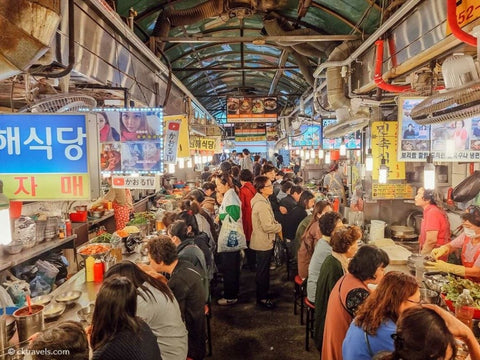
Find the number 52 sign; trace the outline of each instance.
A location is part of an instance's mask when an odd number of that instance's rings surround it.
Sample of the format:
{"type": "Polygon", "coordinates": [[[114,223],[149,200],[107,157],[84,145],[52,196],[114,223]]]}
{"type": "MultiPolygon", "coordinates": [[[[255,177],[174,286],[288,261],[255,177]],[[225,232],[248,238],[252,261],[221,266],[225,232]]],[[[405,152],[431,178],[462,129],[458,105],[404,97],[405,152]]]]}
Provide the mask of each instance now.
{"type": "MultiPolygon", "coordinates": [[[[472,22],[480,17],[480,1],[476,0],[460,0],[456,2],[457,6],[456,8],[457,22],[460,27],[462,27],[472,22]]],[[[446,34],[448,35],[452,33],[447,21],[447,25],[446,34]]]]}

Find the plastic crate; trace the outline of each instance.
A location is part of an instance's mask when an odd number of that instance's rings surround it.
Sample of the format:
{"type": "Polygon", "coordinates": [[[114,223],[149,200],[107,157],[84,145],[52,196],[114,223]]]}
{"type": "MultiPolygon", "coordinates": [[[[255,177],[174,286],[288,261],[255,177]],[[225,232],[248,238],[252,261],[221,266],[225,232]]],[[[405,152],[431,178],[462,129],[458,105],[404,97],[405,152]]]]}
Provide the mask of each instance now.
{"type": "Polygon", "coordinates": [[[88,213],[87,211],[78,211],[75,213],[70,213],[69,217],[72,222],[86,222],[88,213]]]}

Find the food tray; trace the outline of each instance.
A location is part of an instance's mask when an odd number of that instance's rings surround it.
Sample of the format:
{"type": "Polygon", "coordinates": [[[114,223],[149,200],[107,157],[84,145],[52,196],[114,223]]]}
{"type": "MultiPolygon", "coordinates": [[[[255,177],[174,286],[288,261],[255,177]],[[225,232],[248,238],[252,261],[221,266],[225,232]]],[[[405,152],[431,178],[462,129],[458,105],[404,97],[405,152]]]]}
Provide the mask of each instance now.
{"type": "Polygon", "coordinates": [[[87,243],[77,249],[77,253],[83,257],[85,259],[90,256],[94,257],[96,259],[100,259],[104,257],[110,252],[111,248],[111,244],[107,243],[87,243]],[[109,249],[106,251],[93,254],[85,254],[81,252],[89,247],[93,247],[96,246],[103,246],[109,249]]]}
{"type": "MultiPolygon", "coordinates": [[[[447,299],[445,294],[441,292],[441,296],[447,306],[448,306],[449,310],[455,313],[455,306],[452,300],[447,299]]],[[[480,309],[476,308],[475,307],[473,318],[476,319],[480,319],[480,309]]]]}

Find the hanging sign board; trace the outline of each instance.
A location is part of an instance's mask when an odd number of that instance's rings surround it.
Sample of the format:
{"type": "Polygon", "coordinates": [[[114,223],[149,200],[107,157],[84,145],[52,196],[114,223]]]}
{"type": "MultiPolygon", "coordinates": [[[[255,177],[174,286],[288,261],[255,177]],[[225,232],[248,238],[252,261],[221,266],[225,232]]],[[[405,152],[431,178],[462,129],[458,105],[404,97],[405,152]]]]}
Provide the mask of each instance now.
{"type": "Polygon", "coordinates": [[[178,141],[180,129],[181,122],[177,121],[167,121],[167,127],[165,143],[165,159],[164,164],[175,164],[177,157],[178,141]]]}
{"type": "Polygon", "coordinates": [[[408,184],[383,184],[374,183],[372,186],[372,199],[412,199],[415,195],[414,190],[412,186],[408,184]]]}
{"type": "Polygon", "coordinates": [[[374,122],[372,125],[372,146],[373,168],[372,177],[374,180],[378,180],[378,170],[381,164],[382,156],[385,160],[385,164],[389,169],[388,180],[405,179],[405,166],[404,162],[399,162],[397,159],[397,136],[398,126],[397,122],[387,121],[383,121],[381,122],[374,122]]]}
{"type": "Polygon", "coordinates": [[[434,161],[453,162],[480,162],[480,117],[473,117],[460,120],[429,125],[420,125],[413,121],[409,115],[412,108],[421,102],[424,98],[415,97],[411,98],[399,98],[399,122],[400,130],[398,134],[398,160],[408,162],[424,162],[431,151],[434,161]]]}
{"type": "MultiPolygon", "coordinates": [[[[480,17],[480,8],[478,0],[461,0],[456,2],[456,20],[460,28],[472,22],[480,17]]],[[[450,26],[448,25],[448,21],[446,21],[446,35],[450,35],[452,32],[450,26]]]]}
{"type": "Polygon", "coordinates": [[[248,123],[236,123],[234,131],[235,131],[235,142],[249,142],[262,141],[266,141],[267,137],[266,136],[266,124],[258,123],[260,124],[248,123]]]}
{"type": "Polygon", "coordinates": [[[175,121],[180,122],[180,127],[178,140],[177,153],[177,157],[181,158],[190,156],[189,141],[189,124],[188,119],[186,115],[173,115],[171,116],[165,116],[164,119],[167,123],[171,121],[175,121]]]}
{"type": "Polygon", "coordinates": [[[276,122],[277,118],[277,109],[278,105],[276,97],[227,97],[227,122],[233,123],[260,122],[276,122]]]}
{"type": "Polygon", "coordinates": [[[20,114],[0,114],[0,178],[4,183],[4,193],[11,199],[33,201],[31,200],[84,199],[89,199],[98,195],[99,188],[98,145],[98,129],[95,117],[82,114],[20,114]],[[92,191],[91,183],[95,184],[95,195],[92,191]]]}
{"type": "Polygon", "coordinates": [[[217,138],[210,138],[195,136],[191,136],[190,139],[190,150],[208,152],[213,154],[215,151],[217,147],[217,138]]]}
{"type": "Polygon", "coordinates": [[[112,187],[115,188],[139,189],[156,189],[157,183],[157,177],[153,176],[112,176],[112,187]]]}

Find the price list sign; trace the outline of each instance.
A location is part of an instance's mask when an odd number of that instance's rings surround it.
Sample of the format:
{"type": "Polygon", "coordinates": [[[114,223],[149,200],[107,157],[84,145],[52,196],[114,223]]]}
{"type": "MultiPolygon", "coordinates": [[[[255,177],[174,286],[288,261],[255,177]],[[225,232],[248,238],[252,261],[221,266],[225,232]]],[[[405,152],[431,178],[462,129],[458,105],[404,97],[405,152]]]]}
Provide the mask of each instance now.
{"type": "Polygon", "coordinates": [[[414,190],[411,185],[407,184],[383,184],[374,183],[372,186],[372,199],[410,199],[414,197],[414,190]]]}

